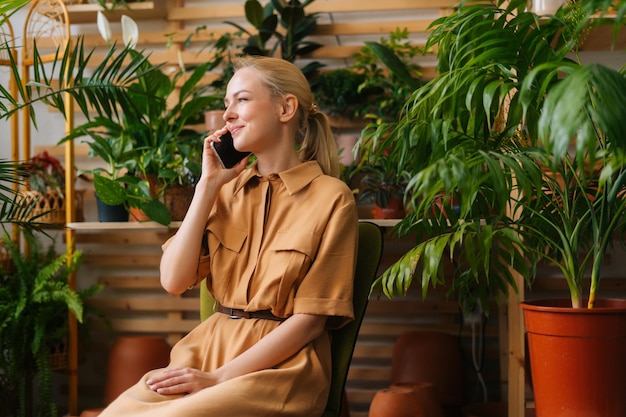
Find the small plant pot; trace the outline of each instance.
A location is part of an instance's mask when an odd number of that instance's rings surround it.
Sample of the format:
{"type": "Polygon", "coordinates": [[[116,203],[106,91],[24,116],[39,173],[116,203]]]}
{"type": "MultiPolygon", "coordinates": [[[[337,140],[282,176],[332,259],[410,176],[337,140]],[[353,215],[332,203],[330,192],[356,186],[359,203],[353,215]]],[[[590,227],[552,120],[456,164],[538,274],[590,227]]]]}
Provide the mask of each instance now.
{"type": "Polygon", "coordinates": [[[186,187],[180,186],[168,187],[165,191],[165,204],[169,212],[172,221],[182,221],[184,218],[189,208],[194,192],[194,187],[190,186],[186,187]]]}
{"type": "Polygon", "coordinates": [[[100,222],[127,222],[129,219],[129,214],[123,204],[119,205],[115,205],[111,206],[101,201],[96,194],[96,198],[98,214],[98,218],[100,222]]]}
{"type": "Polygon", "coordinates": [[[372,210],[372,216],[376,219],[401,219],[405,217],[406,212],[405,212],[402,198],[396,197],[392,197],[389,202],[388,206],[383,208],[376,205],[374,207],[372,210]]]}

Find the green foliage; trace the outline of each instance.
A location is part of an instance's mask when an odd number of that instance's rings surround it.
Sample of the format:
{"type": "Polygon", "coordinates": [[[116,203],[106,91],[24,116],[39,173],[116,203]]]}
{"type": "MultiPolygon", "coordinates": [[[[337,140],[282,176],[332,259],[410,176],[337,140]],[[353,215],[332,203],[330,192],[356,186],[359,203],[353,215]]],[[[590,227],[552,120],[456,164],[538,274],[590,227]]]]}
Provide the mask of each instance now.
{"type": "MultiPolygon", "coordinates": [[[[130,69],[115,68],[120,71],[133,70],[138,75],[124,90],[130,102],[123,112],[106,114],[102,113],[92,117],[86,112],[87,122],[74,128],[62,141],[73,140],[85,136],[89,137],[90,155],[100,157],[108,164],[106,169],[96,168],[93,172],[96,192],[103,202],[110,205],[121,204],[143,210],[151,219],[166,225],[170,222],[169,214],[164,204],[157,200],[168,185],[192,182],[199,176],[200,154],[193,149],[202,149],[202,135],[184,128],[188,121],[206,109],[214,98],[205,94],[206,88],[199,83],[212,64],[208,62],[198,66],[189,74],[182,69],[171,75],[152,70],[153,66],[139,52],[127,51],[130,55],[139,61],[137,67],[130,69]],[[177,97],[173,104],[170,97],[177,97]],[[157,182],[151,186],[150,179],[157,182]],[[183,85],[178,88],[179,81],[183,85]]],[[[91,96],[95,100],[100,102],[100,97],[91,96]]]]}
{"type": "Polygon", "coordinates": [[[365,75],[346,68],[341,68],[322,72],[310,82],[311,87],[314,94],[316,104],[326,113],[333,116],[343,116],[351,119],[356,117],[357,109],[363,105],[363,102],[370,99],[368,91],[359,88],[365,81],[365,75]]]}
{"type": "Polygon", "coordinates": [[[4,233],[3,242],[11,258],[11,267],[0,271],[0,353],[0,397],[3,405],[12,404],[11,400],[16,400],[16,409],[2,409],[17,416],[49,416],[56,415],[56,406],[52,400],[51,371],[48,357],[52,346],[63,339],[68,333],[68,310],[74,314],[79,322],[83,320],[83,295],[95,293],[92,288],[82,294],[72,290],[68,285],[68,276],[75,271],[81,259],[81,252],[74,252],[69,259],[67,254],[57,255],[52,244],[46,250],[42,243],[30,233],[24,233],[26,248],[23,250],[4,233]],[[29,409],[33,397],[32,386],[35,381],[38,385],[38,397],[36,413],[29,409]]]}
{"type": "Polygon", "coordinates": [[[359,87],[359,91],[367,95],[369,99],[362,101],[361,105],[356,110],[356,116],[371,119],[377,123],[387,122],[397,120],[406,101],[413,92],[422,85],[422,75],[419,66],[414,62],[414,58],[423,53],[422,49],[411,42],[408,38],[408,30],[399,28],[386,37],[381,38],[380,42],[365,42],[365,46],[355,56],[355,63],[349,68],[364,75],[364,80],[359,87]]]}
{"type": "MultiPolygon", "coordinates": [[[[244,55],[279,56],[283,59],[293,62],[299,57],[310,53],[319,48],[321,44],[305,39],[313,34],[317,26],[318,13],[306,13],[305,8],[315,0],[308,0],[302,1],[296,0],[272,0],[264,6],[257,0],[246,0],[244,7],[247,21],[256,29],[258,33],[252,33],[242,26],[233,22],[226,22],[248,36],[246,44],[243,49],[244,55]],[[274,40],[273,44],[267,43],[274,40]]],[[[309,80],[322,65],[316,61],[306,65],[302,70],[309,80]]]]}
{"type": "MultiPolygon", "coordinates": [[[[592,306],[604,254],[616,234],[623,233],[626,225],[622,214],[626,200],[623,139],[626,135],[626,85],[625,74],[600,65],[583,65],[573,60],[582,31],[602,20],[605,24],[608,18],[591,18],[591,14],[610,2],[584,0],[561,9],[553,16],[540,17],[526,10],[526,0],[464,2],[455,12],[434,22],[425,48],[438,47],[438,75],[408,97],[404,113],[394,122],[368,126],[357,145],[374,163],[383,158],[398,171],[411,174],[404,200],[411,207],[396,231],[401,235],[417,233],[418,244],[380,277],[376,284],[389,296],[404,293],[415,277],[425,294],[430,285],[448,284],[452,291],[470,311],[478,303],[487,314],[490,301],[506,296],[515,270],[531,285],[536,265],[541,259],[557,263],[567,280],[574,307],[582,305],[582,276],[591,267],[592,283],[589,294],[592,306]],[[444,276],[445,265],[452,265],[452,275],[444,276]]],[[[616,27],[623,27],[626,2],[618,3],[616,27]]]]}

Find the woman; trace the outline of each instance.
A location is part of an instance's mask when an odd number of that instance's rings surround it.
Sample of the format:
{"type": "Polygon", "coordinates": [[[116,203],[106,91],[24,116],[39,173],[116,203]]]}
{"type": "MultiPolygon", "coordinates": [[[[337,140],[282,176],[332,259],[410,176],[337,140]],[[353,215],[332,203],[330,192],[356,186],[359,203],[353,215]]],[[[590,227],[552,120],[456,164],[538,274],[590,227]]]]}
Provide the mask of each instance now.
{"type": "Polygon", "coordinates": [[[108,407],[102,416],[295,416],[320,416],[325,408],[331,374],[329,328],[340,327],[352,319],[352,286],[358,228],[355,201],[348,187],[338,179],[338,156],[326,115],[317,111],[308,82],[296,66],[280,58],[245,58],[236,65],[236,71],[227,88],[224,113],[225,127],[208,136],[204,144],[202,173],[189,210],[176,235],[165,244],[160,268],[162,285],[169,293],[180,294],[206,277],[206,285],[218,304],[217,311],[172,348],[170,366],[149,373],[108,407]],[[257,159],[248,169],[246,159],[231,169],[223,169],[210,144],[227,132],[231,132],[236,149],[253,153],[257,159]]]}

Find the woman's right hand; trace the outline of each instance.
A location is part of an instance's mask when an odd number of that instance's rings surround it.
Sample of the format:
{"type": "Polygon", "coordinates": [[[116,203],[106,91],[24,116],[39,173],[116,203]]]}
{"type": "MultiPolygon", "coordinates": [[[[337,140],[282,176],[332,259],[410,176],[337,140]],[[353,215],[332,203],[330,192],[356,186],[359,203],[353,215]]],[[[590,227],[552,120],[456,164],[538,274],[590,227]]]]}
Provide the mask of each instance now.
{"type": "Polygon", "coordinates": [[[215,131],[205,138],[203,146],[202,171],[201,178],[210,179],[215,180],[218,184],[220,186],[228,182],[237,176],[245,169],[248,159],[247,157],[237,165],[230,169],[223,168],[215,151],[210,144],[213,142],[220,142],[220,137],[229,131],[224,127],[215,131]]]}

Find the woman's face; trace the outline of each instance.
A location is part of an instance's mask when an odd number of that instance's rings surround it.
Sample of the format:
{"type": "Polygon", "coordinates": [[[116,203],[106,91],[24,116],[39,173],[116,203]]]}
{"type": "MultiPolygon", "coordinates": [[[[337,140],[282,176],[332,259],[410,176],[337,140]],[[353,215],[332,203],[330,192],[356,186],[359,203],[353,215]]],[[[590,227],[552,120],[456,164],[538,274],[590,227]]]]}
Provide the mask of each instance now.
{"type": "Polygon", "coordinates": [[[236,72],[228,84],[225,99],[226,108],[224,116],[227,126],[233,137],[235,147],[240,151],[247,151],[258,154],[272,147],[276,139],[276,135],[279,122],[278,112],[280,107],[272,98],[268,89],[261,82],[259,75],[252,68],[242,68],[236,72]]]}

